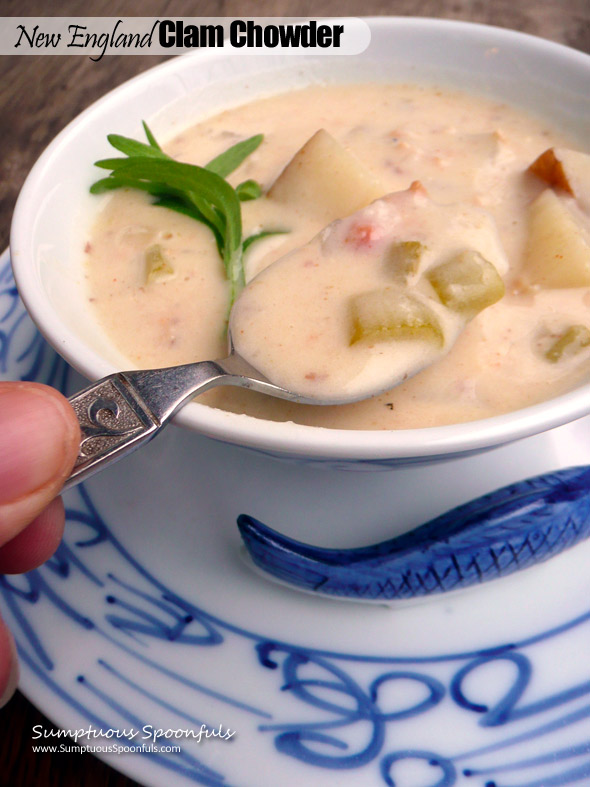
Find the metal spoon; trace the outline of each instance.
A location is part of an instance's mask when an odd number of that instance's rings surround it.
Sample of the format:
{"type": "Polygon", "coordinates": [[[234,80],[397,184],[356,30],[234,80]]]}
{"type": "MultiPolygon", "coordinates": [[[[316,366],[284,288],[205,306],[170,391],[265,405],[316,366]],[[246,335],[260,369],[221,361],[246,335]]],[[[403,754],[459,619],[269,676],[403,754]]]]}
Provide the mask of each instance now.
{"type": "Polygon", "coordinates": [[[196,396],[215,386],[232,385],[250,389],[294,402],[312,404],[340,404],[352,400],[318,400],[296,394],[272,383],[233,350],[230,342],[230,354],[226,359],[198,362],[160,369],[119,372],[101,379],[68,399],[78,418],[82,434],[78,457],[71,474],[64,485],[64,490],[84,480],[140,447],[151,439],[166,425],[176,413],[196,396]]]}

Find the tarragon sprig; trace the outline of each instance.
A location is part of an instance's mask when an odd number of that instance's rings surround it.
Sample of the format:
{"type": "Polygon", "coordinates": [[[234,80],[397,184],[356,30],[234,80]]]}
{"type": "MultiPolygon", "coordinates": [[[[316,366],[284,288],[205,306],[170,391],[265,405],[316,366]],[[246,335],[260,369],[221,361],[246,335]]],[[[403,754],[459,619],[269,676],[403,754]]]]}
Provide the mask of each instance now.
{"type": "Polygon", "coordinates": [[[255,199],[262,194],[261,186],[255,181],[248,180],[233,188],[225,179],[262,143],[263,135],[256,135],[234,145],[203,167],[178,162],[164,153],[146,123],[142,123],[149,144],[114,134],[108,136],[109,143],[127,157],[104,159],[96,162],[96,166],[111,171],[108,177],[99,180],[91,186],[91,193],[98,194],[120,188],[136,188],[147,192],[156,198],[155,204],[187,215],[207,225],[213,233],[230,285],[230,308],[245,283],[243,252],[251,243],[270,233],[261,233],[243,241],[240,201],[255,199]]]}

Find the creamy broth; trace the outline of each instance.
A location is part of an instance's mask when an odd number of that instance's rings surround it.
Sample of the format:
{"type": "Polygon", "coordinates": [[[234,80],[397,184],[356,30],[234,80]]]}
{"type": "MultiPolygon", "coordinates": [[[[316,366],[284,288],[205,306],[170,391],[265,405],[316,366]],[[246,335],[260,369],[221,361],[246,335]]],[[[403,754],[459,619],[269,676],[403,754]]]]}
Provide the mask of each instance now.
{"type": "MultiPolygon", "coordinates": [[[[543,150],[566,142],[538,120],[505,105],[451,91],[425,87],[373,85],[315,87],[246,104],[216,116],[177,137],[166,146],[167,153],[181,160],[202,165],[240,139],[263,132],[264,142],[229,179],[234,184],[253,177],[268,190],[300,147],[319,130],[325,129],[363,164],[373,197],[404,190],[418,179],[435,203],[483,209],[492,215],[511,269],[505,274],[506,296],[471,320],[449,354],[385,394],[351,405],[332,407],[298,406],[239,389],[219,388],[200,397],[202,403],[271,420],[291,420],[305,424],[357,429],[411,428],[471,420],[513,410],[561,393],[590,378],[588,352],[550,364],[545,355],[549,341],[573,324],[590,325],[590,291],[586,288],[547,290],[526,286],[521,272],[527,237],[527,208],[546,186],[525,170],[543,150]]],[[[133,365],[148,368],[222,357],[226,352],[225,326],[228,287],[213,238],[206,227],[186,217],[153,205],[146,195],[128,190],[113,194],[101,212],[87,244],[88,295],[105,330],[133,365]],[[155,243],[163,249],[171,267],[170,275],[146,282],[144,251],[155,243]]],[[[290,230],[254,244],[245,259],[248,280],[280,257],[305,244],[337,216],[307,207],[305,199],[291,202],[270,190],[270,196],[242,204],[245,237],[264,229],[290,230]]]]}

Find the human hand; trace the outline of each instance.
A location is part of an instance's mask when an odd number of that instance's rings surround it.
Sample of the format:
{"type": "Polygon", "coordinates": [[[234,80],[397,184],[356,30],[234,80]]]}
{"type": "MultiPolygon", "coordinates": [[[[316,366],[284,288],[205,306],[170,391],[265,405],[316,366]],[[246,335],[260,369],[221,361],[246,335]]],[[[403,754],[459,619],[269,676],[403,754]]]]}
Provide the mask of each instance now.
{"type": "MultiPolygon", "coordinates": [[[[77,457],[80,437],[78,422],[72,408],[64,397],[54,389],[37,383],[21,382],[0,382],[0,573],[20,573],[37,567],[49,558],[60,543],[65,519],[63,503],[57,496],[77,457]]],[[[14,641],[7,627],[0,620],[0,707],[10,699],[18,683],[18,671],[14,641]]]]}

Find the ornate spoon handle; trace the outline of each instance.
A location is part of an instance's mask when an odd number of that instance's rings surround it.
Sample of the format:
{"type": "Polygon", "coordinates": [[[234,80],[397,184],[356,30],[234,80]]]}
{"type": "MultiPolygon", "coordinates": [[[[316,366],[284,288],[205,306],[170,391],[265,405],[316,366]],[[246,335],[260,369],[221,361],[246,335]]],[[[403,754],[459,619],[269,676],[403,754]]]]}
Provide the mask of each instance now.
{"type": "Polygon", "coordinates": [[[149,441],[168,423],[175,413],[197,395],[216,385],[232,385],[253,389],[266,394],[292,401],[316,403],[272,383],[237,354],[233,350],[227,358],[215,361],[204,361],[160,369],[116,373],[100,380],[68,399],[76,413],[82,433],[79,454],[72,473],[64,486],[64,490],[81,481],[149,441]]]}
{"type": "Polygon", "coordinates": [[[136,449],[154,437],[169,421],[176,412],[195,395],[216,384],[237,382],[219,363],[206,361],[198,363],[158,370],[117,373],[102,379],[74,395],[69,400],[78,418],[81,430],[81,438],[79,454],[72,472],[64,487],[66,489],[136,449]]]}

